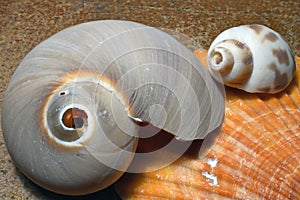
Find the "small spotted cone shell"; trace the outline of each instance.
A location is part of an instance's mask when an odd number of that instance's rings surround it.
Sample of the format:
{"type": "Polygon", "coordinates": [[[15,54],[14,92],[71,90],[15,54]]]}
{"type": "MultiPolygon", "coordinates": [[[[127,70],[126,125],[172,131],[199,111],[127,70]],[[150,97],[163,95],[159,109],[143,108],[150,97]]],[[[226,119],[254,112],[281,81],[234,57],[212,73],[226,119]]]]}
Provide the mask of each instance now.
{"type": "MultiPolygon", "coordinates": [[[[297,66],[296,77],[288,88],[284,91],[275,95],[259,94],[251,94],[235,89],[227,88],[225,118],[221,133],[216,143],[205,157],[199,157],[198,153],[201,141],[195,141],[187,152],[178,160],[167,167],[150,173],[136,174],[126,174],[116,185],[117,191],[123,199],[184,199],[188,200],[203,199],[300,199],[300,115],[300,58],[296,57],[297,66]]],[[[194,52],[206,65],[206,51],[201,49],[194,52]]]]}

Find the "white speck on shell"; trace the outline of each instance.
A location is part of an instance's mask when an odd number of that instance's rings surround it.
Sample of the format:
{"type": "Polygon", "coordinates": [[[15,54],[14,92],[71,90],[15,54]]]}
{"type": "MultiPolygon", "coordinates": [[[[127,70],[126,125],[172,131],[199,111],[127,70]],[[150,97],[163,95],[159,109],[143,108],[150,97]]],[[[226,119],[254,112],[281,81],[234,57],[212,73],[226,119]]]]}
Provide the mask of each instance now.
{"type": "Polygon", "coordinates": [[[211,174],[207,172],[202,172],[202,175],[210,181],[209,185],[213,186],[217,186],[218,187],[219,186],[218,181],[217,175],[216,177],[212,172],[211,174]]]}
{"type": "Polygon", "coordinates": [[[212,159],[208,158],[207,161],[207,163],[212,169],[216,167],[218,163],[218,159],[216,158],[212,159]]]}

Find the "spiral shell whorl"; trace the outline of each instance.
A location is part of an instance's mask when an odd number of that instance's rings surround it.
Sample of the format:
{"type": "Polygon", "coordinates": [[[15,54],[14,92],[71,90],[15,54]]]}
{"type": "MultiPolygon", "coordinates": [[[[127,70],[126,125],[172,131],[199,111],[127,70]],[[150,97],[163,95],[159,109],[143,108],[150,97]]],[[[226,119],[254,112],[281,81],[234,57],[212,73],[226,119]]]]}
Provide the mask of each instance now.
{"type": "Polygon", "coordinates": [[[216,37],[208,51],[208,60],[209,70],[215,77],[215,74],[220,73],[222,77],[224,84],[231,87],[242,89],[248,92],[256,93],[276,93],[281,91],[287,87],[293,78],[295,71],[295,63],[293,54],[289,46],[282,37],[278,33],[267,27],[262,25],[242,25],[244,26],[234,27],[226,30],[216,37]],[[218,63],[214,60],[218,54],[218,63]],[[226,64],[228,63],[233,63],[233,65],[226,64]],[[226,48],[226,51],[221,49],[226,48]]]}
{"type": "Polygon", "coordinates": [[[167,34],[154,28],[132,22],[124,21],[107,20],[80,24],[66,29],[52,36],[37,46],[25,57],[16,70],[9,84],[3,101],[2,124],[5,142],[9,152],[17,167],[28,177],[36,183],[45,188],[58,193],[75,195],[86,194],[105,188],[118,179],[127,169],[135,153],[137,145],[137,136],[138,126],[132,119],[148,122],[171,133],[177,138],[184,140],[191,140],[203,138],[210,132],[221,125],[223,118],[224,102],[223,95],[212,78],[193,54],[176,40],[167,34]],[[160,115],[160,108],[164,109],[166,117],[160,115]]]}
{"type": "Polygon", "coordinates": [[[217,44],[210,53],[209,58],[209,65],[212,66],[208,69],[213,73],[216,72],[220,73],[224,81],[227,85],[231,86],[240,85],[247,81],[251,75],[253,68],[253,60],[251,52],[247,45],[240,42],[236,40],[230,39],[232,40],[224,40],[217,44]]]}
{"type": "MultiPolygon", "coordinates": [[[[3,112],[8,114],[4,120],[3,127],[4,133],[15,133],[3,135],[11,156],[17,166],[26,176],[39,185],[57,193],[77,195],[91,193],[104,188],[116,181],[124,172],[130,164],[137,146],[137,128],[133,121],[128,118],[128,114],[124,108],[124,101],[113,94],[108,82],[102,84],[105,80],[95,73],[83,69],[56,79],[56,83],[47,87],[42,85],[47,83],[40,81],[33,84],[34,80],[24,82],[21,87],[15,86],[13,93],[8,92],[6,98],[5,106],[3,112]],[[23,98],[18,100],[18,105],[14,100],[17,94],[22,94],[23,98]],[[29,90],[25,93],[24,88],[32,86],[34,95],[29,90]],[[13,117],[17,109],[17,117],[13,117]],[[18,125],[11,126],[14,122],[18,125]],[[118,115],[118,121],[115,120],[118,115]]],[[[11,83],[19,84],[14,80],[22,71],[18,70],[11,83]]],[[[25,66],[26,59],[21,65],[25,66]]]]}

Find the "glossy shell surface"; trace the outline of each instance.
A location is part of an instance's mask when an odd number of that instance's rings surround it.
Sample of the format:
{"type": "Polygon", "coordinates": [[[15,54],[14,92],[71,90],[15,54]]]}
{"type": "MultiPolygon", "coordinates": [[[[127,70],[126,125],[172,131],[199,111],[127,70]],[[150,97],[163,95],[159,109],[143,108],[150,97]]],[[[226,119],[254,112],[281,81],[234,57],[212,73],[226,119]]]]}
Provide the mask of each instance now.
{"type": "Polygon", "coordinates": [[[186,48],[171,36],[154,28],[137,23],[126,21],[105,20],[80,24],[66,29],[54,35],[38,45],[25,57],[13,75],[6,91],[3,103],[2,124],[5,142],[11,156],[17,167],[28,177],[40,186],[58,193],[75,195],[90,193],[105,188],[117,180],[127,169],[134,155],[137,144],[138,123],[149,123],[155,126],[166,130],[182,140],[191,140],[205,137],[208,133],[221,125],[223,118],[224,102],[215,82],[198,59],[186,48]]]}
{"type": "Polygon", "coordinates": [[[254,24],[252,25],[244,25],[228,29],[218,35],[212,43],[208,51],[208,61],[209,71],[213,74],[221,74],[222,79],[218,81],[223,81],[225,85],[232,87],[237,88],[253,93],[276,93],[285,89],[293,79],[295,71],[295,63],[293,54],[288,44],[279,33],[263,25],[254,24]]]}
{"type": "MultiPolygon", "coordinates": [[[[251,94],[236,89],[226,88],[226,99],[225,118],[220,136],[215,144],[205,157],[198,157],[200,141],[194,142],[190,149],[177,161],[165,168],[151,173],[135,174],[126,174],[116,185],[117,190],[123,199],[151,199],[155,198],[170,199],[266,199],[300,199],[300,128],[300,58],[296,57],[296,61],[298,65],[295,78],[286,90],[275,95],[263,94],[251,94]]],[[[206,64],[207,50],[199,49],[194,53],[206,64]]]]}

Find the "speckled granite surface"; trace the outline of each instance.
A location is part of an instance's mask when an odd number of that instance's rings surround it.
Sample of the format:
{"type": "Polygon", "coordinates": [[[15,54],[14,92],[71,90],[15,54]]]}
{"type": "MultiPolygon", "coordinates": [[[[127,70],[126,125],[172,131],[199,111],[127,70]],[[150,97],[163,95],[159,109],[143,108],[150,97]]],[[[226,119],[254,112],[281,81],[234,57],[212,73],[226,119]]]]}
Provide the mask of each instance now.
{"type": "MultiPolygon", "coordinates": [[[[295,55],[300,56],[300,44],[299,40],[300,24],[300,0],[290,0],[286,1],[274,0],[259,1],[257,0],[248,1],[226,0],[215,1],[211,0],[201,1],[195,1],[189,0],[183,1],[124,1],[120,0],[112,1],[79,0],[74,2],[68,1],[41,1],[37,0],[9,1],[1,0],[0,3],[0,50],[1,54],[0,59],[0,104],[2,101],[4,93],[10,77],[20,62],[31,49],[46,38],[66,27],[83,22],[105,19],[120,19],[136,21],[152,26],[159,27],[172,33],[180,36],[179,39],[185,42],[189,40],[188,44],[191,44],[191,48],[202,47],[208,48],[214,37],[223,30],[229,27],[242,24],[257,23],[266,25],[277,31],[284,36],[291,46],[295,55]]],[[[4,144],[1,127],[0,129],[0,199],[75,199],[55,194],[46,191],[38,187],[22,175],[14,166],[9,156],[4,144]]],[[[119,199],[113,190],[113,186],[103,191],[88,196],[74,198],[77,199],[119,199]]]]}

